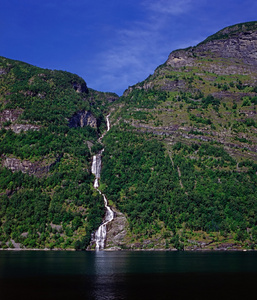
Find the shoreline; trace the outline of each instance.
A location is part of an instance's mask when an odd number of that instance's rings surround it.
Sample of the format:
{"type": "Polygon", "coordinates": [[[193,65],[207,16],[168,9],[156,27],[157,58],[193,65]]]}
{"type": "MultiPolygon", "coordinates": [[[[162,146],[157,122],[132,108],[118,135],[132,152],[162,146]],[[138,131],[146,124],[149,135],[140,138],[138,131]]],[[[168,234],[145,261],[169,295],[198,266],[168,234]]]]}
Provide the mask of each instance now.
{"type": "Polygon", "coordinates": [[[73,251],[75,252],[76,250],[71,248],[69,249],[63,249],[53,248],[55,249],[46,248],[42,249],[38,248],[5,248],[7,249],[0,248],[0,251],[73,251]]]}
{"type": "Polygon", "coordinates": [[[64,249],[56,248],[52,249],[46,248],[42,249],[36,248],[25,248],[27,249],[21,248],[5,248],[7,249],[0,248],[0,251],[49,251],[78,252],[253,252],[257,251],[257,249],[199,249],[188,249],[184,250],[170,249],[105,249],[97,251],[93,250],[78,250],[70,248],[68,249],[64,249]]]}

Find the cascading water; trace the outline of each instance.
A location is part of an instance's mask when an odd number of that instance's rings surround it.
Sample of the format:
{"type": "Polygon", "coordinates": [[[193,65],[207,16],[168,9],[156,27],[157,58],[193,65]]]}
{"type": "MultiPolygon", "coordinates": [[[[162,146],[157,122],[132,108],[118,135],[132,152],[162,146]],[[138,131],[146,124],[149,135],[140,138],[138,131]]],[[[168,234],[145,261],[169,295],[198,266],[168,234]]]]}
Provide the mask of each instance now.
{"type": "Polygon", "coordinates": [[[98,190],[99,193],[103,196],[106,210],[106,213],[104,219],[104,223],[100,225],[96,232],[95,233],[95,237],[96,251],[103,249],[104,249],[107,231],[107,224],[113,220],[114,218],[114,214],[110,207],[109,208],[108,203],[105,195],[103,194],[98,190]]]}
{"type": "MultiPolygon", "coordinates": [[[[105,216],[103,222],[96,231],[94,235],[94,240],[96,247],[95,246],[96,251],[104,249],[107,231],[107,224],[113,220],[114,218],[114,213],[108,205],[108,202],[106,196],[98,189],[101,169],[101,157],[104,150],[103,148],[97,155],[93,156],[93,161],[91,171],[95,176],[94,184],[94,188],[103,196],[105,208],[106,210],[105,216]]],[[[109,114],[106,119],[107,121],[107,133],[110,129],[110,127],[109,114]]],[[[101,141],[105,134],[105,132],[100,138],[99,140],[101,141]]]]}
{"type": "Polygon", "coordinates": [[[101,168],[101,156],[104,149],[102,149],[98,154],[93,156],[93,160],[91,170],[92,174],[96,175],[95,176],[94,184],[94,188],[97,189],[99,187],[99,183],[101,168]]]}

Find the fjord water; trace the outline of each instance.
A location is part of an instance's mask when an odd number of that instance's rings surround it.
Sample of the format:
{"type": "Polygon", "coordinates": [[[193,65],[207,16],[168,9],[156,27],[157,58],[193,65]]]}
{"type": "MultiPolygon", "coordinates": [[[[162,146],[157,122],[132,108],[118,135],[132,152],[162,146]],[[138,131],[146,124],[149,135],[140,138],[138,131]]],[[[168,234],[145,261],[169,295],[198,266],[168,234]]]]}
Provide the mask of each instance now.
{"type": "Polygon", "coordinates": [[[1,251],[0,256],[0,299],[88,299],[92,300],[115,299],[246,299],[255,294],[257,278],[257,252],[251,252],[170,252],[131,252],[127,251],[117,252],[72,252],[50,251],[1,251]]]}

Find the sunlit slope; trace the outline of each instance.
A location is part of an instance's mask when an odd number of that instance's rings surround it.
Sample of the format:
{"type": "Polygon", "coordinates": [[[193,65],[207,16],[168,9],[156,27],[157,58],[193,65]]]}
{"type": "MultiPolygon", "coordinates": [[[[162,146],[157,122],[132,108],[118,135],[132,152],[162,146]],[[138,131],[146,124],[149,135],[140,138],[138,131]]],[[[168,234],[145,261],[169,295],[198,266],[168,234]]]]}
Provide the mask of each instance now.
{"type": "Polygon", "coordinates": [[[225,28],[196,46],[172,52],[166,62],[144,81],[129,88],[115,105],[115,109],[111,117],[113,128],[105,139],[106,147],[103,173],[105,185],[104,189],[109,198],[113,200],[116,206],[127,215],[130,226],[127,241],[127,248],[163,248],[192,249],[196,248],[213,249],[219,248],[228,249],[254,248],[256,243],[257,163],[257,118],[256,114],[257,100],[257,56],[257,22],[251,22],[225,28]]]}

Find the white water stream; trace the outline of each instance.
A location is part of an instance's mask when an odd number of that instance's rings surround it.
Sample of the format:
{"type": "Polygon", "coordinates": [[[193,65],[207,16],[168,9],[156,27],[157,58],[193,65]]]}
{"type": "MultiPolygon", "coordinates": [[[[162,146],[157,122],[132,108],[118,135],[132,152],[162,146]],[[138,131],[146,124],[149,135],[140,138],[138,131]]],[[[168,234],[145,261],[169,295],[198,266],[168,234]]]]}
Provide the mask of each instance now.
{"type": "MultiPolygon", "coordinates": [[[[97,155],[93,156],[93,161],[91,169],[92,174],[95,174],[94,187],[103,197],[106,211],[105,216],[103,222],[96,231],[94,235],[94,240],[96,247],[95,246],[96,251],[98,251],[104,249],[107,231],[107,224],[113,220],[114,218],[114,213],[108,205],[108,202],[106,196],[98,189],[101,170],[101,157],[104,150],[103,148],[97,155]]],[[[105,134],[110,130],[110,126],[109,115],[106,117],[107,123],[107,131],[100,137],[99,141],[101,141],[105,134]]]]}

